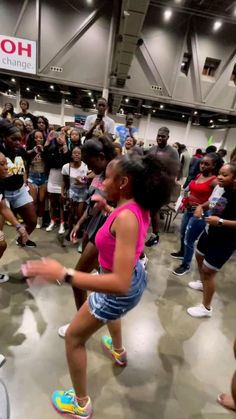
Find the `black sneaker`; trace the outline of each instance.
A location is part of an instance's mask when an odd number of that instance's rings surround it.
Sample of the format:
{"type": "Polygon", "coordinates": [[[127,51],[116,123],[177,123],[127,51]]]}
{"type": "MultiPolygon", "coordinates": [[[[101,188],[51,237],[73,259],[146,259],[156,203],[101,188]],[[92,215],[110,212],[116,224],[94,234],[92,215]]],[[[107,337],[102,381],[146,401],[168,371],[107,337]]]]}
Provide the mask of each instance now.
{"type": "Polygon", "coordinates": [[[159,242],[159,237],[158,233],[157,235],[152,234],[148,240],[146,241],[145,246],[150,247],[151,247],[158,244],[159,242]]]}
{"type": "Polygon", "coordinates": [[[189,272],[190,270],[191,269],[187,266],[182,264],[181,265],[172,271],[172,273],[174,273],[176,275],[181,276],[189,272]]]}
{"type": "Polygon", "coordinates": [[[176,252],[174,252],[170,254],[172,258],[177,259],[183,260],[184,256],[182,252],[180,251],[176,252]]]}
{"type": "Polygon", "coordinates": [[[20,236],[16,241],[16,244],[21,247],[36,247],[36,243],[30,240],[29,240],[24,244],[23,245],[22,240],[20,236]]]}

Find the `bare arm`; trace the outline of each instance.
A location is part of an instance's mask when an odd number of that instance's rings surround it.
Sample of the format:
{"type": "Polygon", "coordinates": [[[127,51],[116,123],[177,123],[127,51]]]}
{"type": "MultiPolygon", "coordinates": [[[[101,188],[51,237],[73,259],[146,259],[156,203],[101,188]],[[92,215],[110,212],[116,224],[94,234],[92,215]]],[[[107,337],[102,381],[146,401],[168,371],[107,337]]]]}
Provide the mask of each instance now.
{"type": "MultiPolygon", "coordinates": [[[[72,286],[84,289],[107,293],[120,294],[126,294],[130,287],[135,258],[135,252],[138,234],[138,222],[134,214],[127,210],[125,210],[117,217],[113,224],[112,229],[116,236],[116,243],[113,268],[113,272],[111,273],[99,275],[99,280],[90,274],[79,272],[75,272],[72,281],[72,286]]],[[[61,264],[53,260],[46,259],[43,261],[29,261],[24,267],[24,274],[30,277],[38,275],[49,281],[63,280],[65,269],[61,264]]]]}

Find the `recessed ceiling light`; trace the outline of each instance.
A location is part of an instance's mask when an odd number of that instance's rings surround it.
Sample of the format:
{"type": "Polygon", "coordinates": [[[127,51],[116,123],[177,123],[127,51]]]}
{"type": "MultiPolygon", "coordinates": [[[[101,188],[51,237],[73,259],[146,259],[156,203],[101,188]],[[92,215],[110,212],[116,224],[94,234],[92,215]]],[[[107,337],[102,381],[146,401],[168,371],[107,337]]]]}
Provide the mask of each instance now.
{"type": "Polygon", "coordinates": [[[40,94],[37,94],[37,97],[40,98],[41,97],[40,94]]]}
{"type": "Polygon", "coordinates": [[[175,0],[176,5],[177,4],[181,4],[182,2],[182,0],[175,0]]]}
{"type": "Polygon", "coordinates": [[[86,1],[88,5],[92,5],[93,4],[93,0],[86,0],[86,1]]]}
{"type": "Polygon", "coordinates": [[[92,96],[92,93],[90,92],[87,93],[89,94],[87,95],[92,96]]]}
{"type": "Polygon", "coordinates": [[[94,100],[95,99],[91,98],[91,102],[94,102],[94,100]]]}
{"type": "Polygon", "coordinates": [[[229,122],[229,119],[226,117],[222,117],[217,119],[219,120],[217,121],[222,122],[229,122]]]}
{"type": "Polygon", "coordinates": [[[147,104],[142,104],[142,107],[149,109],[153,108],[152,107],[151,105],[147,104]]]}
{"type": "Polygon", "coordinates": [[[50,89],[53,90],[54,90],[54,85],[50,85],[50,89]]]}
{"type": "Polygon", "coordinates": [[[129,102],[129,98],[125,98],[125,102],[128,103],[129,102]]]}
{"type": "Polygon", "coordinates": [[[12,92],[11,89],[8,89],[8,93],[11,93],[12,92]]]}
{"type": "Polygon", "coordinates": [[[182,115],[182,118],[185,118],[185,115],[182,115]]]}
{"type": "Polygon", "coordinates": [[[172,15],[172,11],[170,9],[166,9],[164,13],[164,19],[165,21],[169,21],[171,19],[172,15]]]}
{"type": "Polygon", "coordinates": [[[68,103],[68,99],[66,99],[65,102],[68,103]]]}
{"type": "Polygon", "coordinates": [[[213,31],[217,31],[221,28],[222,24],[223,23],[219,20],[217,20],[216,22],[215,20],[213,27],[213,31]]]}
{"type": "Polygon", "coordinates": [[[30,88],[28,87],[26,87],[26,91],[30,91],[30,88]]]}
{"type": "Polygon", "coordinates": [[[164,107],[164,105],[162,103],[160,106],[160,109],[163,109],[164,107]]]}
{"type": "Polygon", "coordinates": [[[157,111],[154,109],[151,111],[154,113],[157,111]]]}
{"type": "Polygon", "coordinates": [[[212,119],[208,122],[213,123],[214,121],[212,119]]]}
{"type": "Polygon", "coordinates": [[[185,64],[185,62],[182,62],[181,65],[182,68],[185,64]]]}
{"type": "Polygon", "coordinates": [[[15,78],[11,78],[11,82],[15,83],[16,82],[15,78]]]}
{"type": "Polygon", "coordinates": [[[93,107],[96,108],[96,104],[94,104],[93,107]]]}
{"type": "Polygon", "coordinates": [[[198,111],[194,111],[194,115],[197,115],[198,113],[198,111]]]}

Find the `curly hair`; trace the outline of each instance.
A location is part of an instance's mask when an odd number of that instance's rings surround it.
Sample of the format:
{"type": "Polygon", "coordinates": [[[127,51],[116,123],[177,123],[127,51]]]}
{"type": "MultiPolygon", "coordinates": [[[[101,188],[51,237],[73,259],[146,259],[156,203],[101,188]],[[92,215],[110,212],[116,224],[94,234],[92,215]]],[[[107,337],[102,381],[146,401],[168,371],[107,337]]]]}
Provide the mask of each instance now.
{"type": "Polygon", "coordinates": [[[105,158],[108,162],[115,158],[116,156],[114,146],[110,139],[105,136],[103,136],[95,139],[90,139],[86,141],[83,145],[81,150],[84,156],[99,156],[101,152],[102,153],[104,154],[105,158]]]}
{"type": "Polygon", "coordinates": [[[144,209],[156,212],[165,204],[169,203],[172,190],[175,184],[175,179],[178,168],[177,164],[164,156],[148,155],[142,157],[131,153],[120,158],[118,163],[121,173],[124,175],[130,176],[132,187],[132,194],[135,201],[144,209]]]}

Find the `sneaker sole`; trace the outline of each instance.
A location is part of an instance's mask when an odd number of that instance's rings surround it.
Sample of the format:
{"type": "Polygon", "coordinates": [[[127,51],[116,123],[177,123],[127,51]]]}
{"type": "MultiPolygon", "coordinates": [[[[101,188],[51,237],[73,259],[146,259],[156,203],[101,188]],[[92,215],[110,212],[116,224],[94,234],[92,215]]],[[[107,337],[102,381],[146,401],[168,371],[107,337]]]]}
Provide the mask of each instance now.
{"type": "Polygon", "coordinates": [[[51,404],[55,411],[60,415],[65,418],[66,417],[71,417],[79,419],[90,419],[92,417],[93,413],[93,410],[89,416],[81,416],[74,414],[72,414],[68,412],[63,413],[58,410],[55,405],[51,402],[51,404]]]}
{"type": "Polygon", "coordinates": [[[188,286],[190,289],[198,291],[203,292],[203,289],[201,288],[194,288],[189,285],[188,286]]]}
{"type": "Polygon", "coordinates": [[[185,257],[177,256],[169,255],[174,259],[183,260],[184,258],[185,257]]]}
{"type": "Polygon", "coordinates": [[[122,362],[116,359],[112,354],[109,349],[105,346],[103,342],[101,342],[101,344],[102,348],[107,355],[119,366],[124,367],[126,366],[128,362],[126,361],[127,362],[122,362]]]}
{"type": "Polygon", "coordinates": [[[182,273],[176,273],[173,269],[172,273],[177,276],[182,276],[190,272],[190,270],[188,270],[182,273]]]}

